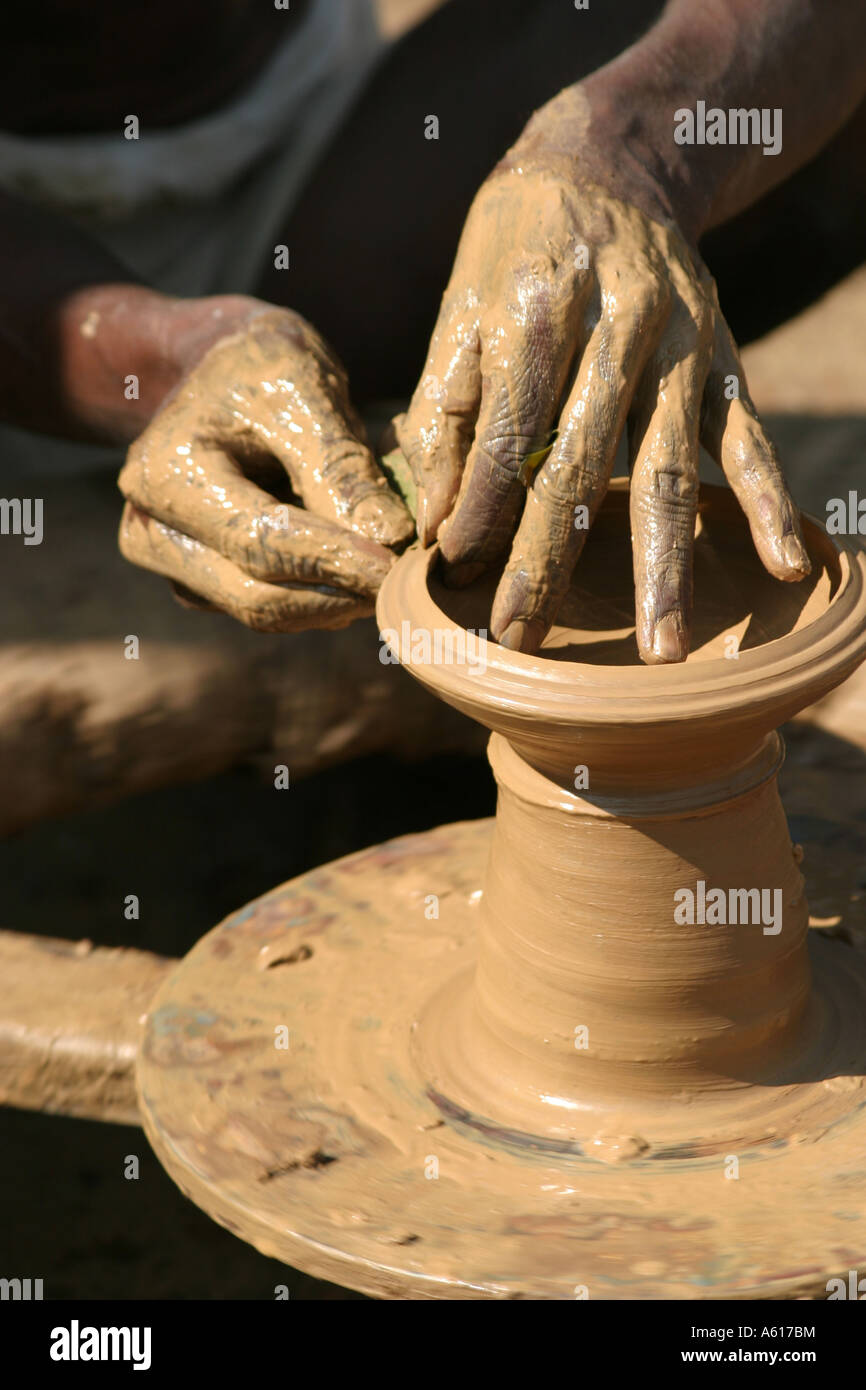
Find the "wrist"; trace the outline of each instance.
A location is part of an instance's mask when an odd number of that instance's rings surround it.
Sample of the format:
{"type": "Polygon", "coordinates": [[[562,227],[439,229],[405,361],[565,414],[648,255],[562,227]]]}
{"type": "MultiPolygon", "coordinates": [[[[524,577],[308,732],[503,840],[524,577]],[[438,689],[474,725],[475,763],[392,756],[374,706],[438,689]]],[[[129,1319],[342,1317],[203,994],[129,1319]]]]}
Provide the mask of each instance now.
{"type": "Polygon", "coordinates": [[[641,39],[609,63],[562,92],[535,113],[515,148],[521,152],[527,145],[552,144],[569,157],[579,177],[592,180],[657,220],[675,223],[692,243],[713,223],[731,185],[742,179],[756,162],[765,166],[776,163],[762,158],[762,151],[731,144],[713,146],[677,143],[678,111],[695,110],[699,99],[709,106],[737,95],[737,104],[754,105],[752,99],[740,103],[741,91],[731,88],[732,74],[742,67],[736,16],[725,0],[709,0],[705,10],[697,11],[688,3],[674,0],[661,20],[641,39]]]}
{"type": "Polygon", "coordinates": [[[644,180],[690,241],[744,209],[812,157],[858,106],[866,90],[862,57],[866,34],[866,9],[860,0],[832,0],[833,15],[823,21],[800,0],[675,0],[669,0],[662,17],[643,38],[577,86],[590,115],[589,146],[598,143],[611,168],[611,178],[627,188],[634,185],[640,198],[644,180]]]}
{"type": "Polygon", "coordinates": [[[694,240],[706,197],[675,147],[672,155],[666,150],[664,126],[657,105],[637,85],[634,74],[612,77],[604,68],[587,79],[564,90],[535,113],[499,168],[513,166],[528,160],[559,169],[577,181],[595,183],[621,201],[631,204],[658,222],[674,223],[694,240]]]}
{"type": "Polygon", "coordinates": [[[711,222],[719,185],[730,176],[739,156],[734,149],[714,149],[707,160],[705,150],[676,142],[677,111],[695,108],[699,93],[709,88],[694,63],[690,68],[690,82],[683,82],[679,60],[672,60],[670,51],[652,41],[652,35],[607,67],[592,74],[579,86],[592,114],[592,129],[603,150],[613,156],[615,176],[627,194],[631,185],[640,188],[644,180],[667,220],[674,221],[686,237],[695,244],[711,222]]]}
{"type": "Polygon", "coordinates": [[[75,437],[125,445],[138,435],[178,378],[168,339],[159,330],[174,300],[136,284],[110,283],[76,288],[52,306],[39,330],[49,356],[54,359],[59,432],[75,437]]]}

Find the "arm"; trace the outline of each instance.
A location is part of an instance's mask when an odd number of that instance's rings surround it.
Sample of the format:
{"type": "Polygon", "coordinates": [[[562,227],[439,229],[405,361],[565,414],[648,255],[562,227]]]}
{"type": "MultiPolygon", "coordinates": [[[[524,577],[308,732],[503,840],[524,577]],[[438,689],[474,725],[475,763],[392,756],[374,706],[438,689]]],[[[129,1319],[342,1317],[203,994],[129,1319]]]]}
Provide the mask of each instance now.
{"type": "Polygon", "coordinates": [[[810,572],[798,518],[772,446],[749,396],[737,350],[719,307],[715,286],[695,247],[699,234],[744,206],[809,157],[854,108],[865,86],[866,9],[859,0],[829,0],[818,9],[804,0],[672,0],[655,27],[623,55],[542,106],[481,188],[469,213],[419,386],[396,432],[417,481],[419,535],[426,544],[438,538],[448,580],[459,586],[508,554],[490,617],[491,632],[504,646],[536,651],[555,618],[594,516],[606,492],[621,434],[629,429],[637,646],[646,663],[683,661],[689,650],[699,442],[720,465],[744,510],[762,563],[778,579],[794,583],[810,572]],[[710,107],[781,108],[783,127],[780,153],[765,155],[761,144],[678,144],[674,134],[683,111],[701,101],[710,107]]]}
{"type": "Polygon", "coordinates": [[[394,557],[389,547],[405,543],[412,531],[411,519],[377,467],[350,403],[344,370],[315,330],[298,315],[242,295],[184,300],[156,294],[75,229],[9,197],[0,202],[0,266],[9,268],[0,298],[0,418],[47,434],[131,446],[119,483],[127,501],[121,522],[120,545],[126,557],[169,578],[187,600],[226,611],[254,628],[285,631],[309,627],[339,627],[372,612],[375,594],[394,557]],[[130,376],[138,378],[135,391],[125,389],[130,376]]]}
{"type": "Polygon", "coordinates": [[[745,208],[815,155],[866,97],[866,7],[861,0],[700,0],[671,0],[658,23],[636,44],[576,87],[590,114],[570,135],[588,142],[591,162],[615,143],[622,164],[622,189],[634,192],[643,172],[660,189],[660,204],[691,240],[745,208]],[[781,151],[765,156],[761,145],[676,143],[674,136],[676,111],[696,108],[698,101],[723,110],[758,107],[781,112],[781,151]]]}
{"type": "Polygon", "coordinates": [[[0,416],[9,423],[66,438],[126,444],[138,434],[182,373],[183,334],[173,331],[181,301],[174,301],[138,283],[126,268],[71,223],[2,192],[0,196],[0,267],[4,268],[0,306],[0,416]],[[124,377],[136,374],[141,386],[138,400],[124,398],[124,377]]]}

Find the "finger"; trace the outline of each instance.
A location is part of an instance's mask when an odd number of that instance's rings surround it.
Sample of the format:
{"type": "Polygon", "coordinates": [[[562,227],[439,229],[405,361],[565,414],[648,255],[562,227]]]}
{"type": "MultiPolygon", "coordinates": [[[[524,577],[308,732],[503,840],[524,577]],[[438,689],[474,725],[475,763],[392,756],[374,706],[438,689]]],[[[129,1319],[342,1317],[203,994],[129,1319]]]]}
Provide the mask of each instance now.
{"type": "Polygon", "coordinates": [[[431,341],[424,371],[405,416],[395,421],[398,441],[415,478],[418,502],[415,522],[422,545],[430,545],[454,503],[473,432],[481,394],[479,312],[475,295],[452,296],[447,291],[431,341]]]}
{"type": "Polygon", "coordinates": [[[583,304],[591,285],[590,277],[567,259],[557,265],[547,254],[527,256],[514,268],[505,308],[484,322],[481,364],[482,394],[474,440],[468,456],[455,509],[439,537],[442,554],[454,582],[466,582],[508,548],[526,493],[520,472],[527,456],[545,447],[583,332],[583,304]]]}
{"type": "Polygon", "coordinates": [[[723,471],[748,520],[754,544],[764,566],[775,578],[796,582],[810,573],[811,564],[804,544],[797,507],[791,498],[773,445],[762,426],[748,392],[743,369],[732,334],[720,312],[716,317],[714,356],[705,387],[701,423],[701,442],[723,471]]]}
{"type": "Polygon", "coordinates": [[[251,578],[230,561],[207,546],[142,513],[133,504],[127,503],[122,516],[119,537],[120,552],[130,561],[167,578],[208,605],[225,612],[255,630],[289,632],[313,628],[341,628],[360,617],[370,616],[374,610],[373,600],[311,587],[270,584],[251,578]]]}
{"type": "Polygon", "coordinates": [[[208,602],[182,584],[169,579],[169,584],[173,594],[179,605],[185,608],[208,612],[215,612],[219,611],[215,605],[208,602]]]}
{"type": "Polygon", "coordinates": [[[250,377],[259,383],[247,402],[248,412],[240,423],[283,464],[307,509],[386,546],[405,544],[414,533],[413,521],[399,497],[392,493],[363,438],[363,429],[350,403],[345,372],[319,335],[308,325],[292,320],[290,344],[283,316],[265,316],[249,324],[244,343],[250,377]],[[283,373],[275,373],[274,364],[286,360],[287,345],[294,349],[283,373]]]}
{"type": "Polygon", "coordinates": [[[664,282],[647,279],[621,295],[605,294],[601,313],[591,333],[561,419],[557,441],[533,481],[509,560],[495,595],[490,630],[503,646],[525,652],[535,652],[547,633],[568,586],[588,532],[606,492],[632,397],[669,306],[669,292],[664,282]]]}
{"type": "Polygon", "coordinates": [[[166,457],[160,449],[156,456],[146,434],[132,446],[119,480],[122,493],[146,513],[183,534],[204,543],[253,578],[273,582],[286,581],[327,584],[374,597],[393,561],[393,554],[375,542],[302,509],[278,502],[243,475],[235,461],[219,449],[198,444],[186,446],[183,456],[166,457]]]}
{"type": "Polygon", "coordinates": [[[692,614],[693,550],[699,488],[698,463],[699,410],[712,350],[712,329],[709,315],[696,310],[697,323],[684,308],[673,315],[661,343],[647,363],[629,430],[634,461],[630,490],[630,510],[634,565],[637,644],[641,658],[647,665],[683,661],[688,655],[692,614]]]}

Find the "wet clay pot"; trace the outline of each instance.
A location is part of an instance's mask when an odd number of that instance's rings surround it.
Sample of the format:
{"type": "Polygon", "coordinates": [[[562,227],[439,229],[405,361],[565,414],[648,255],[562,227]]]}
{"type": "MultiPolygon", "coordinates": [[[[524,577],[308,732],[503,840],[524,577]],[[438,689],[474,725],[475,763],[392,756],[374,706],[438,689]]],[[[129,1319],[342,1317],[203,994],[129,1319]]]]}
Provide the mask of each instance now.
{"type": "Polygon", "coordinates": [[[775,783],[783,752],[777,726],[840,683],[866,654],[866,560],[805,521],[813,574],[786,586],[763,572],[735,498],[725,489],[703,489],[695,553],[693,650],[684,665],[643,667],[636,653],[626,482],[614,484],[593,529],[557,623],[537,656],[509,652],[483,637],[497,575],[459,591],[442,585],[436,549],[408,551],[391,571],[379,596],[379,627],[409,674],[492,731],[489,758],[500,791],[495,821],[450,826],[358,854],[276,889],[205,936],[162,989],[146,1025],[139,1076],[146,1130],[168,1169],[198,1203],[267,1253],[351,1286],[389,1297],[501,1298],[782,1296],[820,1290],[827,1278],[866,1263],[866,1085],[866,959],[809,928],[800,847],[792,845],[775,783]],[[281,1025],[292,1040],[282,1056],[273,1041],[281,1025]]]}

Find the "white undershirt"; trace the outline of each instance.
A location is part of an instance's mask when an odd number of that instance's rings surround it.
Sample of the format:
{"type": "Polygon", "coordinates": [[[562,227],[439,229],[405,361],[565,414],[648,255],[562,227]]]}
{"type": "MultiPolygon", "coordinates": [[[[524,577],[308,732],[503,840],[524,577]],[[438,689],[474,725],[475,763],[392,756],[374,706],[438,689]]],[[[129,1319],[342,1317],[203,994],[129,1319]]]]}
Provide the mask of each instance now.
{"type": "Polygon", "coordinates": [[[278,148],[308,145],[310,120],[331,133],[330,109],[344,108],[346,89],[354,89],[356,77],[367,74],[385,45],[374,18],[371,0],[313,0],[304,19],[243,94],[222,109],[173,128],[140,131],[138,139],[125,139],[122,125],[115,134],[55,136],[21,136],[0,133],[0,186],[31,200],[99,221],[123,218],[139,208],[214,198],[232,186],[259,159],[278,148]]]}

